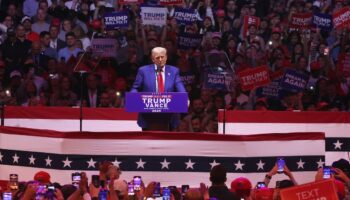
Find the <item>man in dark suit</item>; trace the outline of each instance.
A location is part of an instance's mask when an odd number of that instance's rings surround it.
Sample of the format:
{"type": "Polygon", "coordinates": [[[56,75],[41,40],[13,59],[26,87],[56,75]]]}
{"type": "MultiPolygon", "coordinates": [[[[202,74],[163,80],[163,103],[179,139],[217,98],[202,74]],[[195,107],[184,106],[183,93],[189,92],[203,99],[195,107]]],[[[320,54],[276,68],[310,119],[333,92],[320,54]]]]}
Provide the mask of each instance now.
{"type": "Polygon", "coordinates": [[[61,49],[65,47],[66,47],[66,43],[58,38],[59,28],[58,26],[51,25],[49,30],[50,38],[50,47],[54,49],[57,52],[61,49]]]}
{"type": "MultiPolygon", "coordinates": [[[[185,88],[180,78],[179,69],[173,66],[167,65],[166,66],[167,56],[166,48],[158,47],[153,48],[151,53],[152,59],[153,64],[144,66],[139,68],[136,78],[132,87],[131,92],[186,92],[185,88]]],[[[150,130],[149,122],[155,118],[165,120],[158,123],[161,124],[167,121],[170,123],[167,129],[168,130],[176,128],[179,124],[180,120],[180,116],[177,114],[167,114],[163,113],[159,114],[152,114],[140,113],[138,117],[138,125],[144,129],[142,130],[150,130]]],[[[158,130],[164,130],[162,127],[158,130]]]]}

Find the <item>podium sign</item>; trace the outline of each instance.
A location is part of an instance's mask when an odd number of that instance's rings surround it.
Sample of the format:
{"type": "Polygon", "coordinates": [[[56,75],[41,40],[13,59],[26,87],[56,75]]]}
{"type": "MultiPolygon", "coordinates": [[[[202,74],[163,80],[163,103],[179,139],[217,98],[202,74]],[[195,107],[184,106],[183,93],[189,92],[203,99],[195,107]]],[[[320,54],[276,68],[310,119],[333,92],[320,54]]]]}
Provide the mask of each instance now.
{"type": "Polygon", "coordinates": [[[125,107],[126,112],[152,113],[188,113],[188,96],[186,92],[176,92],[162,93],[140,92],[130,92],[126,94],[125,107]]]}

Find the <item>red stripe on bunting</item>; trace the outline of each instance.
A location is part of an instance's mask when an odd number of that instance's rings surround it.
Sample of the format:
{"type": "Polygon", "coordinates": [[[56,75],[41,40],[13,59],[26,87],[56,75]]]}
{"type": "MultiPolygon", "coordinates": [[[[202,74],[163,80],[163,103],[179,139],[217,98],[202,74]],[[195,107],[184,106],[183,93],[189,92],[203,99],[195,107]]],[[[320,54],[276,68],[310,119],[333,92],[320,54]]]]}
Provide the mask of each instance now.
{"type": "Polygon", "coordinates": [[[42,130],[25,128],[5,127],[0,127],[0,133],[3,133],[17,135],[35,136],[44,137],[58,138],[79,139],[128,139],[150,140],[150,139],[157,140],[188,140],[219,141],[278,141],[301,140],[325,140],[325,134],[320,132],[299,132],[290,134],[280,133],[263,134],[253,135],[222,135],[206,133],[191,133],[169,132],[152,131],[144,132],[120,132],[116,133],[106,132],[63,132],[47,130],[42,130]]]}
{"type": "MultiPolygon", "coordinates": [[[[16,118],[39,119],[79,119],[80,110],[79,108],[61,107],[23,107],[5,106],[5,118],[16,118]]],[[[127,113],[124,109],[116,108],[83,108],[83,119],[94,120],[137,120],[137,113],[127,113]]]]}
{"type": "MultiPolygon", "coordinates": [[[[235,111],[229,110],[231,111],[226,111],[226,122],[229,123],[350,123],[350,113],[346,112],[304,112],[282,111],[235,111]]],[[[220,109],[218,118],[219,122],[223,122],[223,110],[220,109]]]]}

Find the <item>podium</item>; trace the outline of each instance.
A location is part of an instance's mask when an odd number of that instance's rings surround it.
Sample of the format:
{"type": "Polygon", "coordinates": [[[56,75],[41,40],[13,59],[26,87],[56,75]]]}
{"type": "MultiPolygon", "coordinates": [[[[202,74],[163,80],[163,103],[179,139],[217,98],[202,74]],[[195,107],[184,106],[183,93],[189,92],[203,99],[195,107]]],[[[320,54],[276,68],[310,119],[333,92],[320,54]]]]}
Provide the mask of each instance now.
{"type": "Polygon", "coordinates": [[[179,120],[180,113],[188,113],[188,96],[186,92],[170,92],[164,93],[142,92],[130,92],[126,93],[125,108],[126,112],[135,112],[139,113],[138,123],[142,123],[147,124],[147,130],[164,131],[169,131],[171,123],[175,120],[179,120]]]}

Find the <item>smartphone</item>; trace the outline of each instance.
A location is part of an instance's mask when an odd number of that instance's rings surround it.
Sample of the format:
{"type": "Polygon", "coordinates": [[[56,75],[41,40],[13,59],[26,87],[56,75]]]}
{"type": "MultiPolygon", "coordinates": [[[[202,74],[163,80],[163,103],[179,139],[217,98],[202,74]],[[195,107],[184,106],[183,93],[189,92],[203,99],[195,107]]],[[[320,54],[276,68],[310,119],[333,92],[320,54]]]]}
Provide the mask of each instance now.
{"type": "Polygon", "coordinates": [[[36,191],[36,195],[35,200],[39,200],[43,198],[43,195],[44,197],[47,191],[47,189],[45,185],[39,185],[36,191]]]}
{"type": "Polygon", "coordinates": [[[80,182],[81,178],[81,174],[78,172],[74,172],[76,173],[72,173],[71,178],[72,176],[72,183],[73,185],[78,186],[80,182]]]}
{"type": "Polygon", "coordinates": [[[139,191],[141,188],[141,183],[142,181],[141,176],[134,176],[133,181],[134,190],[137,191],[139,191]]]}
{"type": "Polygon", "coordinates": [[[128,195],[132,196],[132,195],[136,194],[134,192],[134,184],[131,182],[129,182],[128,185],[128,195]]]}
{"type": "Polygon", "coordinates": [[[12,200],[12,193],[10,192],[4,192],[2,196],[2,199],[5,200],[12,200]]]}
{"type": "Polygon", "coordinates": [[[164,200],[170,200],[171,196],[171,192],[169,187],[163,187],[162,193],[163,199],[164,200]]]}
{"type": "Polygon", "coordinates": [[[11,190],[18,190],[18,174],[10,174],[9,177],[9,186],[11,190]]]}
{"type": "Polygon", "coordinates": [[[55,191],[55,186],[53,185],[47,185],[46,187],[47,191],[52,191],[50,192],[55,191]]]}
{"type": "Polygon", "coordinates": [[[160,182],[156,182],[156,186],[154,190],[153,195],[154,198],[159,197],[161,197],[161,193],[160,189],[161,191],[160,182]]]}
{"type": "Polygon", "coordinates": [[[266,188],[266,186],[264,182],[258,182],[256,187],[257,189],[266,188]]]}
{"type": "Polygon", "coordinates": [[[327,46],[324,50],[323,54],[326,55],[330,54],[329,53],[329,48],[327,46]]]}
{"type": "Polygon", "coordinates": [[[100,190],[99,194],[98,195],[98,199],[101,200],[107,200],[108,191],[106,190],[102,190],[104,189],[100,190]]]}
{"type": "Polygon", "coordinates": [[[277,172],[279,173],[283,173],[285,164],[285,162],[284,158],[278,158],[277,161],[277,168],[278,166],[277,172]]]}
{"type": "Polygon", "coordinates": [[[276,181],[276,187],[274,188],[280,188],[280,181],[276,181]]]}
{"type": "Polygon", "coordinates": [[[329,166],[325,166],[323,169],[323,179],[327,179],[331,178],[331,168],[329,166]]]}
{"type": "Polygon", "coordinates": [[[94,187],[99,188],[100,186],[100,182],[99,175],[92,175],[92,185],[93,183],[94,187]]]}
{"type": "Polygon", "coordinates": [[[189,185],[182,185],[181,187],[181,191],[183,195],[189,190],[189,185]]]}

